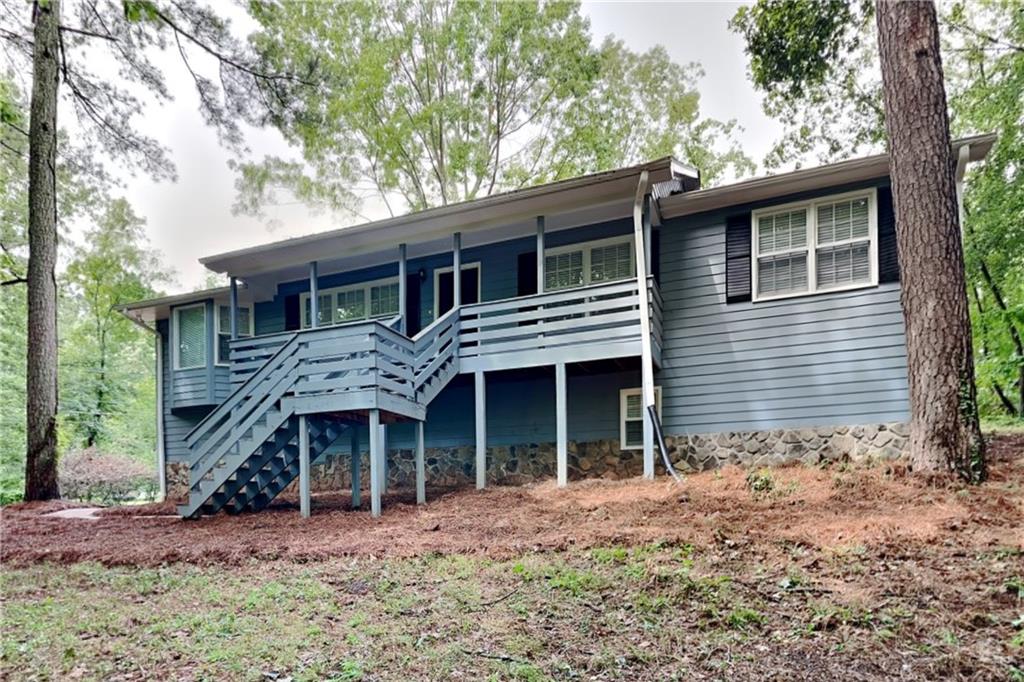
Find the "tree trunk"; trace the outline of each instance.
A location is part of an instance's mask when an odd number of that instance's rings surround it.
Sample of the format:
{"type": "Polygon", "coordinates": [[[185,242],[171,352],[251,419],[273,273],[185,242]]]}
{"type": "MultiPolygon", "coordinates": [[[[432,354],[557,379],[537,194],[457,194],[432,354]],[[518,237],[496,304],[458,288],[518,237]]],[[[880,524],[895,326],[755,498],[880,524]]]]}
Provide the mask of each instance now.
{"type": "Polygon", "coordinates": [[[901,2],[878,0],[876,13],[902,286],[901,297],[906,329],[911,415],[910,458],[915,472],[933,473],[948,471],[970,481],[981,481],[985,475],[985,452],[978,419],[970,323],[955,183],[955,161],[952,155],[936,14],[933,2],[901,2]]]}
{"type": "Polygon", "coordinates": [[[35,3],[34,20],[33,90],[31,99],[29,145],[29,259],[27,275],[28,313],[26,400],[27,445],[25,491],[25,500],[53,499],[59,496],[57,473],[57,295],[55,269],[57,253],[56,188],[57,108],[60,0],[35,3]]]}

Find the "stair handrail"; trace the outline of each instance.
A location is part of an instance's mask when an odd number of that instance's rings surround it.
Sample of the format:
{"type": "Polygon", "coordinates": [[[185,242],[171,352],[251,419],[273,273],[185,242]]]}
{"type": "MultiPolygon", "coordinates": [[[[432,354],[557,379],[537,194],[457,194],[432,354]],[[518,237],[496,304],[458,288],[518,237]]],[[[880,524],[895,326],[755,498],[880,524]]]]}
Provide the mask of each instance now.
{"type": "Polygon", "coordinates": [[[243,382],[238,385],[232,393],[213,410],[204,417],[185,437],[186,444],[191,447],[210,426],[212,421],[218,420],[224,416],[224,412],[230,412],[249,390],[251,386],[263,381],[276,367],[280,358],[285,354],[292,351],[297,344],[298,333],[296,332],[272,354],[257,371],[252,374],[243,382]]]}
{"type": "Polygon", "coordinates": [[[440,358],[456,356],[457,346],[457,336],[461,312],[459,307],[453,307],[417,334],[413,339],[414,393],[419,394],[423,387],[434,375],[438,368],[446,363],[440,358]],[[438,338],[448,333],[452,335],[446,348],[434,349],[433,347],[438,338]],[[437,367],[430,368],[437,362],[437,367]],[[429,373],[425,371],[431,369],[429,373]]]}

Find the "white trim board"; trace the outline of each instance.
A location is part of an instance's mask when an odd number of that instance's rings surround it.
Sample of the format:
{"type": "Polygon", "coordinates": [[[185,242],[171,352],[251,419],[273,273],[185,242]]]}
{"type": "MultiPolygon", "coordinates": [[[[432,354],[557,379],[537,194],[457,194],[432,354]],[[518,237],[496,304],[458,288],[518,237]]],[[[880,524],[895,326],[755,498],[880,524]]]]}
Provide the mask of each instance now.
{"type": "MultiPolygon", "coordinates": [[[[444,273],[449,273],[453,271],[453,266],[434,267],[433,274],[433,302],[432,307],[434,320],[438,320],[440,316],[439,309],[439,285],[440,275],[444,273]]],[[[475,269],[478,271],[477,278],[477,302],[482,302],[482,268],[480,260],[461,264],[460,271],[475,269]]]]}

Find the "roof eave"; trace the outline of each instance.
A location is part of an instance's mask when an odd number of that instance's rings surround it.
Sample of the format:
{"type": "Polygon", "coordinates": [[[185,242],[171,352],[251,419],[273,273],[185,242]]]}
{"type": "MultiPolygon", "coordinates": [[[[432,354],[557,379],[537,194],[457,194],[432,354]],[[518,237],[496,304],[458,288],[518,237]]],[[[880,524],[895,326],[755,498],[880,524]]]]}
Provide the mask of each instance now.
{"type": "MultiPolygon", "coordinates": [[[[727,185],[670,196],[660,200],[659,205],[664,220],[723,208],[731,205],[751,203],[791,194],[883,177],[889,174],[889,154],[880,154],[817,167],[741,181],[727,185]]],[[[971,163],[985,158],[997,138],[995,134],[985,134],[955,140],[952,144],[955,153],[963,146],[969,146],[971,163]]]]}

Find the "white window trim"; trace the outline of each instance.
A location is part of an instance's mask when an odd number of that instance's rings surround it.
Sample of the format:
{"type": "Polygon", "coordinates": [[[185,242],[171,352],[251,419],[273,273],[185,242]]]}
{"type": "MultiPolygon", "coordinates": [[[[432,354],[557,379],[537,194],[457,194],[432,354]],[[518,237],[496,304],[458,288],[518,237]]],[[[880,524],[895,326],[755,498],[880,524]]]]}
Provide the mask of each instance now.
{"type": "MultiPolygon", "coordinates": [[[[433,272],[433,312],[435,321],[440,317],[439,284],[441,274],[453,272],[453,266],[436,267],[433,272]]],[[[463,263],[459,266],[461,271],[476,269],[478,273],[477,276],[477,301],[482,303],[482,267],[479,261],[463,263]]]]}
{"type": "MultiPolygon", "coordinates": [[[[229,366],[229,361],[220,357],[220,348],[219,337],[222,333],[226,335],[230,333],[230,329],[226,330],[221,330],[220,319],[220,307],[230,308],[230,304],[215,301],[214,306],[214,312],[215,332],[214,336],[215,342],[215,364],[219,366],[229,366]]],[[[254,336],[254,322],[253,307],[250,305],[243,305],[239,304],[238,309],[247,309],[249,312],[249,337],[254,336]]]]}
{"type": "MultiPolygon", "coordinates": [[[[383,315],[371,316],[370,311],[371,299],[370,290],[374,287],[399,283],[398,276],[369,281],[318,290],[318,296],[330,295],[332,299],[332,306],[336,306],[336,294],[360,290],[364,290],[366,314],[362,319],[366,320],[387,317],[394,313],[388,313],[383,315]]],[[[306,303],[310,297],[310,292],[301,292],[299,301],[301,329],[309,329],[311,325],[307,315],[306,303]]],[[[333,321],[333,312],[330,326],[352,322],[357,320],[347,320],[343,322],[333,321]]]]}
{"type": "MultiPolygon", "coordinates": [[[[549,290],[552,291],[564,291],[591,285],[591,253],[594,248],[616,245],[626,243],[630,244],[630,277],[636,277],[636,268],[634,240],[632,234],[575,243],[544,249],[545,260],[543,271],[546,280],[546,257],[579,251],[583,252],[583,284],[549,290]]],[[[629,278],[625,277],[618,280],[611,281],[623,281],[629,278]]],[[[545,284],[544,291],[549,291],[545,284]]]]}
{"type": "MultiPolygon", "coordinates": [[[[627,437],[626,428],[627,420],[626,416],[627,412],[627,397],[635,395],[642,396],[642,387],[635,388],[620,389],[620,412],[619,416],[620,428],[620,450],[642,450],[643,444],[626,446],[627,437]]],[[[662,391],[660,386],[655,386],[655,402],[659,420],[661,419],[662,409],[662,391]]]]}
{"type": "MultiPolygon", "coordinates": [[[[811,295],[846,291],[877,286],[879,274],[878,258],[877,189],[871,188],[866,190],[860,190],[820,197],[810,200],[766,207],[752,212],[751,216],[752,278],[752,302],[767,301],[811,295]],[[817,283],[816,252],[818,248],[817,239],[817,206],[856,198],[868,198],[869,250],[869,266],[870,276],[868,282],[859,282],[834,287],[818,288],[817,283]],[[807,233],[806,246],[807,254],[808,286],[807,290],[769,295],[760,295],[758,291],[758,281],[759,243],[757,226],[759,217],[799,209],[805,209],[807,213],[807,233]]],[[[852,239],[830,244],[838,246],[859,240],[852,239]]],[[[803,249],[794,249],[790,252],[798,252],[803,249]]]]}
{"type": "Polygon", "coordinates": [[[206,312],[206,302],[192,304],[175,307],[173,310],[171,335],[172,339],[173,361],[173,366],[174,370],[185,370],[205,368],[207,366],[209,349],[208,322],[206,312]],[[186,366],[182,366],[180,360],[180,348],[178,340],[179,334],[179,323],[180,311],[193,308],[202,308],[204,313],[203,318],[204,356],[202,364],[186,366]]]}

